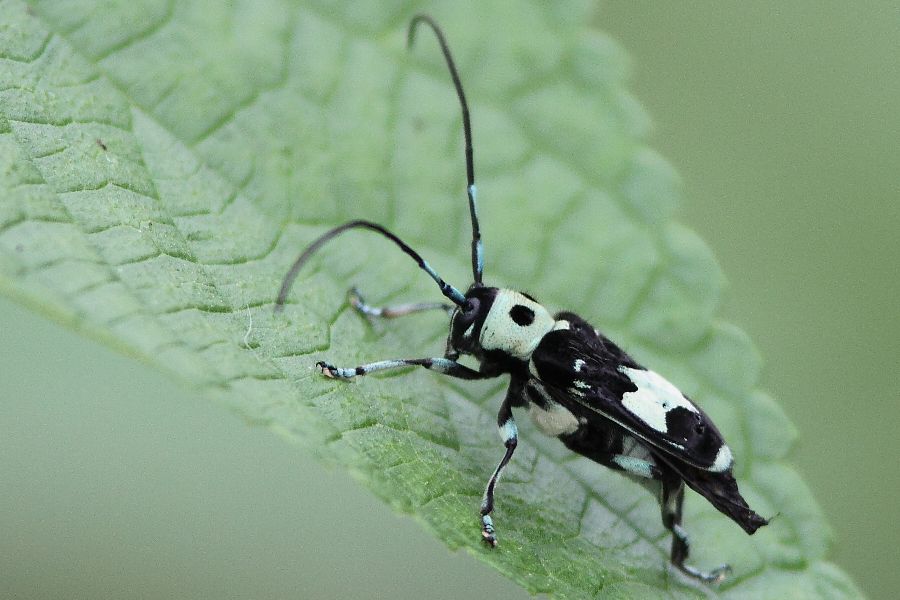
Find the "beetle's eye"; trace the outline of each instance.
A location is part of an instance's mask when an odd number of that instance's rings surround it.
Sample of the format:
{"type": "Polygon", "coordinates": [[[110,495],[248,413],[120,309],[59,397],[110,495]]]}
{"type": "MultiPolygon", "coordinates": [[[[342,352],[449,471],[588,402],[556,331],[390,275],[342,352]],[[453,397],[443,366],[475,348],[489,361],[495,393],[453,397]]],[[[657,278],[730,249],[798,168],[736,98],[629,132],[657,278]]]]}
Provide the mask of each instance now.
{"type": "Polygon", "coordinates": [[[510,311],[510,316],[515,323],[521,326],[529,326],[534,320],[535,314],[533,310],[523,305],[515,305],[510,311]]]}
{"type": "Polygon", "coordinates": [[[462,309],[463,314],[467,319],[471,319],[477,314],[480,304],[479,300],[476,298],[469,298],[466,302],[462,309]]]}

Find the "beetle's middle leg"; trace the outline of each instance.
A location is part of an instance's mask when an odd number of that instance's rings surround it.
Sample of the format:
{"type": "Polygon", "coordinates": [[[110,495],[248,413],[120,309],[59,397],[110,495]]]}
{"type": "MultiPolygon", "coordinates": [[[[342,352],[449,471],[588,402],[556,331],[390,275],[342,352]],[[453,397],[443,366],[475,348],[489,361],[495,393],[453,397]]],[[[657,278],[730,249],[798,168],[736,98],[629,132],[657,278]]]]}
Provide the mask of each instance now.
{"type": "Polygon", "coordinates": [[[364,301],[357,288],[353,287],[347,293],[348,300],[352,308],[367,318],[385,318],[390,319],[420,312],[436,310],[443,310],[449,315],[456,308],[450,304],[439,302],[429,302],[407,303],[390,306],[378,307],[370,305],[364,301]]]}

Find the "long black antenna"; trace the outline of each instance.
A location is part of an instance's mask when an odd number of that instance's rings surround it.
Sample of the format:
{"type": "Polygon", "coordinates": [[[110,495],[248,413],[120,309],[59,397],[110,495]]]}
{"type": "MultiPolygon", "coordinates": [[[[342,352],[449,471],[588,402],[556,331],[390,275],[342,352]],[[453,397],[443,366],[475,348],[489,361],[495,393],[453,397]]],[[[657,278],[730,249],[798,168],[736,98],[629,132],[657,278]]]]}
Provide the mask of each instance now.
{"type": "Polygon", "coordinates": [[[472,137],[469,110],[461,82],[453,59],[444,35],[437,23],[428,15],[420,14],[413,17],[409,25],[407,41],[409,48],[413,45],[417,26],[421,23],[427,24],[433,31],[437,38],[448,67],[461,106],[465,143],[465,151],[467,178],[467,189],[472,227],[472,262],[473,276],[475,284],[481,285],[484,263],[483,244],[481,238],[476,206],[476,188],[475,184],[472,137]]]}
{"type": "Polygon", "coordinates": [[[426,271],[439,286],[442,293],[458,306],[463,306],[466,302],[465,296],[453,286],[445,282],[431,266],[414,250],[399,238],[381,225],[363,220],[354,220],[334,228],[325,233],[310,244],[294,262],[284,279],[276,301],[275,312],[282,311],[288,293],[300,270],[312,255],[327,242],[349,229],[358,228],[368,229],[376,232],[391,240],[416,261],[419,267],[426,271]]]}

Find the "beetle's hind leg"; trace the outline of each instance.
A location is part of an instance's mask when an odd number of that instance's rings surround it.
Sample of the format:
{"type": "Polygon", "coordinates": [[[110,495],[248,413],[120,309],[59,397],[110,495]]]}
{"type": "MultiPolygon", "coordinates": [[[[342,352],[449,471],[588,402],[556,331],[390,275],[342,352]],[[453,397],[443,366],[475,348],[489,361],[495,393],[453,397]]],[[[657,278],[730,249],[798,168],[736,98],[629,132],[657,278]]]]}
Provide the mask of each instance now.
{"type": "Polygon", "coordinates": [[[347,294],[348,300],[352,308],[360,314],[368,318],[395,318],[415,313],[434,310],[444,310],[448,315],[453,312],[454,306],[450,304],[438,302],[430,302],[408,303],[390,306],[380,307],[372,306],[365,302],[359,291],[356,287],[352,287],[347,294]]]}
{"type": "Polygon", "coordinates": [[[723,565],[708,572],[700,570],[685,563],[689,554],[689,544],[688,537],[681,525],[684,494],[684,483],[680,478],[666,477],[662,479],[661,494],[661,509],[663,525],[672,532],[671,561],[673,565],[686,574],[707,583],[720,583],[731,571],[730,565],[723,565]]]}

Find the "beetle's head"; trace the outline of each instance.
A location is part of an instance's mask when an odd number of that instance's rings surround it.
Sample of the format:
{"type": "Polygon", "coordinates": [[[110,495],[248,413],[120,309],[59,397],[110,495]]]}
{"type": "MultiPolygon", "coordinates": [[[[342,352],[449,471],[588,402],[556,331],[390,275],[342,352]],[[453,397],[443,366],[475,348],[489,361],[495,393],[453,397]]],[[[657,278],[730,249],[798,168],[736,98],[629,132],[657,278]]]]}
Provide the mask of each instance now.
{"type": "Polygon", "coordinates": [[[498,287],[472,286],[465,295],[466,301],[452,313],[448,344],[451,348],[462,354],[480,354],[479,338],[485,321],[490,313],[491,307],[499,291],[498,287]]]}
{"type": "Polygon", "coordinates": [[[494,287],[474,286],[465,294],[466,302],[454,311],[451,321],[450,336],[448,342],[450,347],[461,354],[471,354],[482,360],[487,353],[501,353],[510,358],[527,361],[542,337],[553,328],[555,321],[548,311],[534,299],[526,294],[512,290],[494,287]]]}

